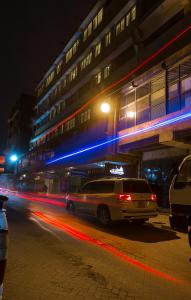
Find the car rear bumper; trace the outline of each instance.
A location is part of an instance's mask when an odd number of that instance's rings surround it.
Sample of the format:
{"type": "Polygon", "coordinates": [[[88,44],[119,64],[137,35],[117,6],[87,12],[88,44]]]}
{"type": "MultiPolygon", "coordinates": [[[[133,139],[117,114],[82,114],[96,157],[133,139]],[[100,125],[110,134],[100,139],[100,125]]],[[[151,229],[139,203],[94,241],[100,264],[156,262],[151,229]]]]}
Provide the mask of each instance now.
{"type": "Polygon", "coordinates": [[[123,219],[147,219],[152,217],[156,217],[159,213],[157,209],[157,211],[147,212],[128,212],[123,210],[121,214],[123,219]]]}

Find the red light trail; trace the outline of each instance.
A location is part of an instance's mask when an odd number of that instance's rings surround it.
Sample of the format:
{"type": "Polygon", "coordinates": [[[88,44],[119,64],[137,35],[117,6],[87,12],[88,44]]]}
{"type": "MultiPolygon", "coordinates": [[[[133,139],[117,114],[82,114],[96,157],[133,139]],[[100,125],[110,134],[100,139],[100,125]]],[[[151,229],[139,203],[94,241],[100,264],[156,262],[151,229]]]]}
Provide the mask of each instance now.
{"type": "Polygon", "coordinates": [[[67,225],[49,217],[46,215],[40,212],[33,212],[32,214],[40,220],[61,230],[80,240],[85,241],[91,244],[93,244],[109,252],[123,260],[145,271],[163,279],[173,282],[178,283],[183,283],[183,280],[178,279],[165,273],[153,268],[146,265],[130,257],[116,248],[110,245],[104,243],[99,240],[93,238],[67,225]]]}
{"type": "Polygon", "coordinates": [[[47,204],[52,204],[50,205],[61,207],[65,207],[65,203],[57,201],[57,200],[52,199],[48,198],[49,199],[40,197],[33,196],[35,197],[27,195],[23,193],[15,193],[14,196],[27,200],[35,202],[39,202],[47,204]]]}

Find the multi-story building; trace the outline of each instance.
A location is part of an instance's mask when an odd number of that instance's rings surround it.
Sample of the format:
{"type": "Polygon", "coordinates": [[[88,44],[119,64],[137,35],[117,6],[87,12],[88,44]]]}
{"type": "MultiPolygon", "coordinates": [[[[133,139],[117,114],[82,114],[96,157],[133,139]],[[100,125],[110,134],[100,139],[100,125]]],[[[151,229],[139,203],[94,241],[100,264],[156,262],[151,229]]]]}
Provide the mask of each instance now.
{"type": "Polygon", "coordinates": [[[190,131],[191,87],[191,6],[189,0],[158,0],[154,1],[144,0],[99,0],[92,9],[38,85],[36,90],[37,100],[35,108],[36,114],[31,142],[30,150],[25,159],[31,161],[31,169],[34,173],[36,186],[46,183],[49,191],[60,192],[75,188],[83,180],[91,177],[108,175],[139,176],[146,177],[156,188],[163,189],[164,195],[167,191],[173,165],[189,151],[191,135],[190,131]]]}
{"type": "Polygon", "coordinates": [[[8,156],[12,154],[16,154],[20,156],[24,155],[29,149],[29,144],[32,134],[32,126],[33,108],[35,103],[34,99],[35,100],[34,96],[33,96],[26,94],[22,94],[15,104],[11,111],[11,113],[8,120],[8,130],[7,147],[6,151],[8,156]]]}

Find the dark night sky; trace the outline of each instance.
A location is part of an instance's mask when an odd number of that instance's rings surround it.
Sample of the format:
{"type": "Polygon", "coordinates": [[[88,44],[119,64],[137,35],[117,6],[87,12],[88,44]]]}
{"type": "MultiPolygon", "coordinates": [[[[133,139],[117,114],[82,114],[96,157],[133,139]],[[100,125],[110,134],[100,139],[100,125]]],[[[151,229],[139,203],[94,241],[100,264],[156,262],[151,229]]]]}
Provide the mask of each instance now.
{"type": "Polygon", "coordinates": [[[1,41],[0,52],[1,62],[0,101],[1,105],[0,114],[0,152],[4,148],[7,134],[7,121],[11,108],[19,97],[21,93],[25,92],[29,93],[33,93],[36,86],[53,61],[61,51],[68,40],[78,27],[91,8],[97,1],[95,0],[57,0],[53,1],[47,0],[40,0],[10,1],[1,2],[0,17],[1,22],[0,31],[1,41]]]}

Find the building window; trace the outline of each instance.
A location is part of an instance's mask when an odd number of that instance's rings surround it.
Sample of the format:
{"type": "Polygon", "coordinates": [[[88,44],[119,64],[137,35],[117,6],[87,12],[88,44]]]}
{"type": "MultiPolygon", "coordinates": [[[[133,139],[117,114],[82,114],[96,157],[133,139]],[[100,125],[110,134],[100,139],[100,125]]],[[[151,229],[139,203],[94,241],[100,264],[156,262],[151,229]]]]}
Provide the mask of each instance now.
{"type": "Polygon", "coordinates": [[[64,99],[60,104],[61,106],[61,111],[63,111],[65,109],[66,103],[64,99]]]}
{"type": "Polygon", "coordinates": [[[88,37],[88,32],[87,27],[84,31],[84,35],[83,40],[86,41],[88,37]]]}
{"type": "Polygon", "coordinates": [[[61,83],[63,89],[66,87],[67,81],[65,77],[64,81],[63,79],[61,83]]]}
{"type": "Polygon", "coordinates": [[[126,16],[121,19],[116,25],[116,29],[115,27],[116,32],[116,36],[118,36],[120,33],[124,31],[125,27],[128,27],[132,21],[133,22],[136,18],[136,6],[132,7],[130,11],[126,14],[126,16]]]}
{"type": "Polygon", "coordinates": [[[134,6],[131,10],[131,21],[134,21],[136,18],[136,6],[134,6]]]}
{"type": "Polygon", "coordinates": [[[119,21],[121,22],[117,23],[116,28],[116,36],[120,34],[120,33],[124,31],[125,27],[125,18],[124,17],[119,21]]]}
{"type": "Polygon", "coordinates": [[[111,32],[110,31],[106,34],[105,39],[105,46],[108,47],[110,45],[111,41],[111,32]]]}
{"type": "Polygon", "coordinates": [[[98,12],[97,16],[98,20],[98,25],[102,22],[103,18],[103,8],[98,12]]]}
{"type": "Polygon", "coordinates": [[[131,21],[131,13],[129,12],[126,16],[126,27],[128,27],[131,21]]]}
{"type": "Polygon", "coordinates": [[[104,68],[104,79],[108,78],[111,72],[111,64],[107,66],[104,68]]]}
{"type": "Polygon", "coordinates": [[[56,74],[58,75],[60,72],[62,67],[63,61],[61,61],[57,64],[56,69],[56,74]]]}
{"type": "Polygon", "coordinates": [[[78,72],[78,70],[77,66],[70,72],[69,76],[69,80],[70,82],[74,80],[77,76],[78,72]]]}
{"type": "Polygon", "coordinates": [[[61,134],[65,133],[64,132],[64,124],[62,124],[61,129],[61,134]]]}
{"type": "Polygon", "coordinates": [[[74,128],[75,126],[75,118],[74,118],[70,120],[65,124],[65,128],[67,132],[68,131],[74,128]]]}
{"type": "Polygon", "coordinates": [[[98,24],[98,20],[97,15],[96,16],[93,20],[93,30],[95,30],[97,28],[98,24]]]}
{"type": "Polygon", "coordinates": [[[72,57],[72,47],[66,54],[66,64],[72,57]]]}
{"type": "Polygon", "coordinates": [[[58,105],[57,106],[57,114],[60,114],[61,108],[60,104],[58,105]]]}
{"type": "Polygon", "coordinates": [[[52,71],[48,77],[47,76],[46,83],[46,88],[53,80],[55,75],[55,71],[52,71]]]}
{"type": "Polygon", "coordinates": [[[87,66],[91,64],[92,60],[92,52],[90,52],[81,62],[81,70],[85,69],[87,66]]]}
{"type": "Polygon", "coordinates": [[[90,22],[87,29],[88,31],[88,37],[91,35],[92,31],[92,22],[90,22]]]}
{"type": "Polygon", "coordinates": [[[38,97],[43,93],[44,89],[44,84],[43,84],[38,88],[37,93],[37,97],[38,97]]]}
{"type": "Polygon", "coordinates": [[[187,107],[191,105],[191,77],[190,77],[183,79],[181,83],[181,87],[182,97],[181,97],[183,101],[181,101],[185,104],[182,106],[186,106],[187,107]]]}
{"type": "Polygon", "coordinates": [[[164,116],[166,113],[166,99],[165,80],[165,72],[162,72],[158,74],[151,79],[150,94],[151,115],[151,119],[155,119],[159,117],[164,116]]]}
{"type": "Polygon", "coordinates": [[[78,39],[68,51],[67,50],[66,57],[66,63],[74,56],[78,49],[79,45],[79,41],[78,39]]]}
{"type": "Polygon", "coordinates": [[[101,71],[95,75],[96,84],[100,84],[101,83],[101,79],[102,75],[101,76],[101,71]]]}
{"type": "Polygon", "coordinates": [[[95,47],[95,57],[97,57],[101,52],[101,42],[97,43],[97,45],[95,47]]]}
{"type": "Polygon", "coordinates": [[[90,121],[91,115],[91,110],[89,109],[80,114],[80,123],[82,124],[88,121],[89,119],[90,121]]]}
{"type": "Polygon", "coordinates": [[[103,7],[97,14],[94,18],[93,21],[91,21],[85,29],[84,32],[83,37],[83,41],[86,41],[89,36],[91,35],[93,30],[95,30],[102,21],[103,17],[103,7]]]}

